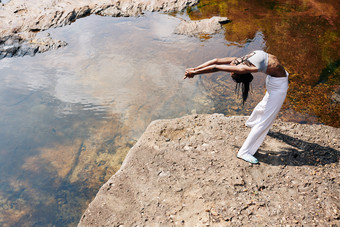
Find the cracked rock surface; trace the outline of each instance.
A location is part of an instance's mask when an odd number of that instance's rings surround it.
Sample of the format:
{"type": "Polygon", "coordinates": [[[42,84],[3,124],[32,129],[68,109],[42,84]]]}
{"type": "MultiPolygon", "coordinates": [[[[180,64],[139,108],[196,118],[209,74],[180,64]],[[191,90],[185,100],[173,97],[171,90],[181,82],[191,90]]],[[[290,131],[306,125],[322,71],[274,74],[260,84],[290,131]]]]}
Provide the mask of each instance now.
{"type": "Polygon", "coordinates": [[[253,165],[236,158],[236,154],[250,130],[243,125],[248,117],[228,117],[218,114],[212,115],[195,115],[169,120],[160,120],[152,122],[133,148],[129,152],[120,170],[104,184],[81,218],[79,226],[156,226],[162,224],[169,226],[224,226],[228,225],[237,226],[329,226],[340,222],[340,169],[339,165],[340,151],[340,129],[319,125],[304,125],[277,120],[256,155],[260,162],[260,165],[253,165]]]}

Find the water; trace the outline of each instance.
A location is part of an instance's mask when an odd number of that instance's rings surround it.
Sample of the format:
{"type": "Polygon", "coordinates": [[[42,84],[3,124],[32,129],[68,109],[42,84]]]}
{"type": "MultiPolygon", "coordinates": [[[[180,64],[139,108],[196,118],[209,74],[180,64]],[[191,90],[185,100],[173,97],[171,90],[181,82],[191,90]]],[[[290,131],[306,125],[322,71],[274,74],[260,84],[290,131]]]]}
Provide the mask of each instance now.
{"type": "MultiPolygon", "coordinates": [[[[335,20],[331,10],[313,11],[313,7],[296,2],[274,1],[222,1],[202,0],[198,6],[189,9],[188,13],[172,16],[155,13],[136,18],[113,18],[92,16],[78,20],[70,26],[47,31],[39,35],[43,36],[50,33],[53,38],[63,40],[69,43],[67,47],[30,57],[1,59],[0,67],[0,226],[75,226],[83,212],[102,184],[118,170],[127,153],[152,120],[179,117],[189,114],[218,112],[228,115],[247,115],[264,94],[264,74],[257,73],[253,82],[253,91],[246,105],[242,108],[241,101],[234,93],[234,85],[227,73],[217,73],[191,80],[183,80],[185,69],[216,57],[241,56],[255,49],[264,49],[278,55],[290,73],[290,88],[286,103],[279,116],[284,119],[310,123],[315,122],[336,125],[339,106],[331,98],[338,83],[335,76],[326,74],[327,82],[315,85],[322,71],[338,59],[338,55],[334,27],[331,22],[335,20]],[[209,17],[216,15],[231,17],[233,22],[224,26],[225,31],[210,37],[191,37],[179,36],[172,33],[180,19],[197,19],[209,17]]],[[[329,5],[319,4],[317,9],[332,9],[329,5]]]]}
{"type": "MultiPolygon", "coordinates": [[[[217,56],[234,55],[238,56],[255,49],[263,48],[265,44],[261,33],[245,47],[232,46],[223,38],[223,33],[203,41],[198,38],[174,35],[173,30],[180,20],[173,16],[158,14],[149,14],[136,18],[111,18],[92,16],[79,20],[70,26],[47,31],[38,35],[43,36],[50,33],[53,38],[69,42],[67,47],[30,57],[2,59],[0,67],[0,156],[0,199],[1,203],[0,224],[6,226],[19,225],[38,226],[55,225],[59,226],[76,225],[82,213],[99,188],[120,166],[126,154],[152,120],[163,118],[174,118],[193,113],[215,113],[216,102],[209,95],[211,87],[203,79],[183,80],[185,68],[217,56]]],[[[218,73],[212,76],[229,84],[223,90],[223,99],[229,99],[224,105],[234,106],[234,113],[247,114],[255,104],[256,98],[251,99],[246,108],[242,109],[239,101],[234,93],[234,85],[226,74],[218,73]]],[[[259,75],[256,83],[258,88],[253,97],[260,96],[263,92],[263,75],[259,75]]]]}
{"type": "Polygon", "coordinates": [[[229,17],[233,21],[225,26],[225,38],[229,43],[246,47],[248,43],[252,43],[257,34],[261,32],[266,45],[264,50],[277,56],[290,74],[289,81],[290,83],[286,101],[280,114],[281,118],[287,121],[293,121],[303,123],[321,123],[340,128],[340,119],[339,115],[340,109],[339,101],[340,91],[340,79],[339,24],[339,15],[340,2],[335,0],[315,1],[262,0],[243,1],[225,0],[221,1],[215,0],[201,0],[198,5],[188,10],[191,19],[198,19],[207,18],[217,15],[229,17]]]}

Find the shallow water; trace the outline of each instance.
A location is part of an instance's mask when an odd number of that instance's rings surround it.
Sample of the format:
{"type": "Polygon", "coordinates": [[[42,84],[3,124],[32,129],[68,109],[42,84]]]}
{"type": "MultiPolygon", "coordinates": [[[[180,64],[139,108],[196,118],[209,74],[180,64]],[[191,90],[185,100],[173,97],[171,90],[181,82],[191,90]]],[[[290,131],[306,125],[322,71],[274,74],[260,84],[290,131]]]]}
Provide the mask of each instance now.
{"type": "MultiPolygon", "coordinates": [[[[245,47],[230,46],[221,33],[204,42],[198,38],[174,35],[173,30],[180,20],[172,16],[159,14],[149,14],[136,18],[110,18],[91,16],[80,20],[69,26],[48,31],[53,38],[65,40],[70,45],[61,49],[30,57],[2,59],[0,67],[0,109],[1,115],[0,158],[0,199],[2,203],[0,224],[5,225],[45,225],[50,224],[60,226],[77,223],[82,213],[99,188],[119,167],[128,151],[152,120],[163,118],[173,118],[194,113],[214,113],[216,102],[208,95],[211,88],[204,83],[204,79],[183,80],[185,68],[217,56],[235,55],[240,56],[247,52],[264,47],[263,37],[260,33],[245,47]]],[[[235,114],[246,114],[254,104],[255,98],[263,93],[263,75],[259,75],[255,83],[259,88],[245,108],[241,109],[240,100],[234,95],[234,85],[226,74],[219,73],[212,76],[227,83],[221,98],[228,100],[222,105],[235,106],[231,111],[235,114]]]]}
{"type": "Polygon", "coordinates": [[[201,0],[198,5],[188,10],[191,19],[207,18],[217,15],[226,16],[233,21],[225,26],[225,39],[234,45],[245,46],[261,31],[265,45],[264,50],[277,56],[290,74],[290,86],[285,104],[279,116],[284,120],[305,123],[320,123],[340,128],[340,119],[339,115],[340,109],[340,54],[339,49],[340,41],[339,14],[340,2],[336,0],[264,0],[242,1],[226,0],[222,1],[214,0],[201,0]]]}
{"type": "MultiPolygon", "coordinates": [[[[277,36],[270,36],[265,28],[272,30],[273,23],[281,29],[297,22],[282,20],[287,16],[281,12],[266,24],[259,26],[267,11],[261,10],[252,14],[247,11],[248,19],[240,20],[232,17],[233,22],[225,26],[225,32],[209,37],[189,37],[174,35],[172,30],[181,21],[177,18],[194,19],[209,17],[213,15],[232,16],[252,6],[237,5],[224,1],[217,4],[212,1],[201,1],[200,5],[189,10],[189,17],[186,13],[175,16],[154,13],[136,18],[113,18],[92,16],[78,20],[70,26],[47,31],[53,38],[63,40],[69,43],[67,47],[30,57],[2,59],[0,63],[0,185],[0,225],[9,226],[17,225],[38,226],[54,225],[59,226],[76,225],[81,215],[99,188],[120,166],[126,154],[143,132],[148,124],[155,119],[180,117],[187,114],[219,112],[228,115],[247,115],[263,96],[265,75],[257,72],[253,84],[253,93],[243,109],[240,100],[234,93],[234,84],[226,73],[216,73],[210,76],[202,76],[192,80],[183,80],[185,68],[199,64],[211,58],[227,56],[241,56],[255,49],[267,49],[281,54],[284,62],[292,74],[291,81],[295,82],[300,74],[291,69],[290,64],[299,69],[309,69],[304,65],[296,64],[287,53],[274,47],[279,46],[282,34],[278,32],[277,36]]],[[[313,114],[303,112],[291,104],[299,94],[293,93],[288,97],[288,101],[281,114],[281,118],[300,121],[312,119],[319,122],[313,114]]],[[[286,8],[264,3],[263,7],[273,11],[286,8]]],[[[297,44],[307,39],[295,30],[290,37],[299,37],[297,44]]],[[[324,51],[324,58],[335,59],[336,53],[324,51]]],[[[317,76],[326,64],[326,59],[318,71],[313,73],[317,76]]],[[[299,89],[291,83],[291,88],[299,89]]],[[[310,65],[315,64],[314,58],[310,65]]],[[[308,56],[301,54],[300,58],[308,56]]],[[[306,25],[300,22],[301,27],[306,25]]]]}

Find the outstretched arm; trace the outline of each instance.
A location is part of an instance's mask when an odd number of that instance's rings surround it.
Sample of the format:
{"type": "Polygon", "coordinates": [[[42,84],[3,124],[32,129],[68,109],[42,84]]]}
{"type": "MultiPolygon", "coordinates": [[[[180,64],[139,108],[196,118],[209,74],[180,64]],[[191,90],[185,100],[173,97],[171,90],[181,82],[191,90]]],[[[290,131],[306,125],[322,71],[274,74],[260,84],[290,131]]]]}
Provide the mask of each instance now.
{"type": "Polygon", "coordinates": [[[258,69],[254,66],[249,66],[241,64],[237,65],[223,65],[214,64],[203,67],[196,69],[197,68],[188,69],[186,70],[184,79],[189,78],[193,78],[195,75],[200,74],[211,73],[219,71],[232,72],[240,74],[242,74],[254,72],[258,72],[258,69]]]}
{"type": "Polygon", "coordinates": [[[218,65],[225,64],[229,64],[235,59],[237,58],[235,57],[228,57],[224,58],[216,58],[208,61],[194,68],[190,68],[186,71],[191,70],[196,70],[204,68],[211,65],[218,65]]]}
{"type": "Polygon", "coordinates": [[[206,67],[210,65],[214,65],[229,64],[235,59],[237,58],[235,57],[228,57],[224,58],[216,58],[206,62],[194,68],[196,70],[206,67]]]}

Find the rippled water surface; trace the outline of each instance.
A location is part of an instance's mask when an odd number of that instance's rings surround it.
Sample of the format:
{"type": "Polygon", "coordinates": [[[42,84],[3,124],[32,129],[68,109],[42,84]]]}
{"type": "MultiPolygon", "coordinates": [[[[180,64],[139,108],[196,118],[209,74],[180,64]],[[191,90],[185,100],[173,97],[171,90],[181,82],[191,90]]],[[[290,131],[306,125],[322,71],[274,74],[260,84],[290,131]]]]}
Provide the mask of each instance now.
{"type": "MultiPolygon", "coordinates": [[[[212,113],[217,112],[229,115],[247,115],[261,98],[264,92],[264,75],[260,73],[255,74],[252,93],[248,103],[242,108],[241,102],[234,92],[234,84],[226,73],[218,73],[189,80],[183,80],[185,68],[194,66],[212,58],[228,56],[241,56],[255,49],[271,50],[275,54],[286,53],[272,46],[282,35],[272,36],[268,35],[268,31],[255,22],[257,28],[251,25],[246,29],[241,29],[243,21],[232,18],[233,22],[226,25],[223,32],[209,37],[186,37],[173,34],[173,30],[180,21],[179,17],[196,19],[218,15],[243,13],[245,6],[234,6],[228,1],[201,1],[200,5],[189,9],[188,13],[174,16],[155,13],[136,18],[112,18],[93,16],[81,19],[69,26],[48,31],[43,34],[50,33],[53,38],[69,42],[67,47],[30,57],[8,58],[0,60],[0,225],[9,226],[41,226],[54,225],[59,226],[76,225],[81,215],[99,188],[120,166],[126,154],[153,119],[172,118],[194,113],[212,113]],[[226,9],[224,3],[230,3],[226,9]]],[[[292,99],[300,94],[290,94],[288,102],[281,113],[281,117],[293,120],[320,119],[295,107],[292,99]]],[[[336,54],[327,45],[323,56],[336,63],[336,54]]],[[[333,94],[335,89],[332,75],[328,75],[330,90],[329,94],[333,94]]],[[[288,69],[293,64],[288,55],[284,55],[283,60],[288,69]]],[[[293,83],[300,74],[291,69],[293,83]]],[[[298,33],[293,38],[299,41],[306,38],[298,33]]],[[[319,75],[328,62],[323,62],[323,67],[313,74],[319,75]]],[[[270,10],[275,11],[275,5],[264,5],[270,10]]],[[[273,20],[266,25],[268,30],[276,22],[273,20]]],[[[257,19],[266,12],[262,11],[261,15],[248,15],[257,19]]],[[[297,22],[282,20],[289,24],[297,22]]],[[[295,65],[298,69],[306,66],[295,65]]]]}

